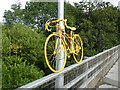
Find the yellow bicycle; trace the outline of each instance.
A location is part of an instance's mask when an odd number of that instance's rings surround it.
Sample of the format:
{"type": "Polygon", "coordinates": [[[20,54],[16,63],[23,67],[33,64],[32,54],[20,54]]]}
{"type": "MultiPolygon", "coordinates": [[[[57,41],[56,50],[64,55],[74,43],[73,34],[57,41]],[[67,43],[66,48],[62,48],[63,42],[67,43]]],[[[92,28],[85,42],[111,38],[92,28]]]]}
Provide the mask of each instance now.
{"type": "Polygon", "coordinates": [[[66,62],[66,59],[68,55],[68,59],[72,53],[73,55],[73,56],[76,62],[79,63],[82,61],[83,57],[83,45],[82,40],[78,34],[74,34],[74,32],[76,29],[77,28],[68,26],[66,22],[67,22],[67,19],[58,20],[54,18],[51,18],[53,19],[49,19],[46,23],[45,26],[45,30],[52,31],[48,28],[54,28],[54,27],[56,28],[58,32],[54,32],[48,36],[48,38],[46,40],[45,44],[44,53],[46,61],[47,64],[50,70],[54,72],[58,72],[62,71],[65,66],[66,62]],[[62,50],[63,53],[64,51],[64,63],[62,67],[60,68],[62,69],[57,70],[56,67],[56,61],[60,59],[58,59],[56,60],[57,55],[60,54],[61,50],[62,50]],[[64,26],[68,29],[70,30],[70,37],[69,35],[65,33],[64,29],[60,27],[60,22],[64,22],[64,26]],[[66,40],[67,38],[67,40],[69,43],[68,45],[66,41],[66,40]]]}

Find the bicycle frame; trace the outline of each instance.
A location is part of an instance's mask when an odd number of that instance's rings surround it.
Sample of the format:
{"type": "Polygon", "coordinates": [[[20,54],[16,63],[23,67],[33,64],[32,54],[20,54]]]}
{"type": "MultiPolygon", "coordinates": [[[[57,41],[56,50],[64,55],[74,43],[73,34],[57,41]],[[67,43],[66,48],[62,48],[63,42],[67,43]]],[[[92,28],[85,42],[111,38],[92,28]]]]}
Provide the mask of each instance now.
{"type": "MultiPolygon", "coordinates": [[[[75,46],[73,46],[74,44],[74,35],[73,30],[77,30],[76,29],[75,27],[71,27],[67,25],[66,20],[67,22],[67,19],[63,19],[61,20],[57,20],[49,22],[48,23],[49,20],[46,22],[45,29],[49,31],[51,31],[48,27],[48,26],[51,27],[56,27],[56,28],[58,32],[57,33],[60,38],[60,42],[59,40],[60,44],[59,51],[60,54],[61,46],[61,39],[63,39],[63,41],[64,41],[68,51],[69,51],[69,54],[71,54],[75,53],[75,51],[73,47],[75,46]],[[65,33],[64,29],[63,29],[60,27],[60,23],[62,20],[64,23],[64,27],[65,25],[67,29],[70,29],[70,36],[69,35],[65,33]],[[51,23],[59,23],[59,24],[58,24],[54,26],[50,26],[51,23]],[[69,43],[70,43],[70,48],[68,45],[65,39],[66,37],[69,43]],[[65,37],[65,38],[64,39],[64,37],[65,37]],[[70,38],[70,41],[69,39],[70,38]]],[[[55,46],[56,48],[57,50],[57,47],[58,39],[55,46]]],[[[52,32],[55,33],[57,32],[52,32]]],[[[57,53],[58,53],[58,52],[57,51],[57,53]]]]}
{"type": "MultiPolygon", "coordinates": [[[[57,31],[58,36],[61,36],[59,38],[57,37],[56,39],[60,39],[59,43],[60,42],[59,52],[58,50],[59,53],[61,49],[61,39],[64,41],[67,48],[67,52],[68,50],[69,54],[71,54],[75,53],[75,51],[73,47],[74,37],[74,33],[71,29],[70,33],[70,37],[67,33],[65,33],[64,29],[62,29],[59,27],[57,28],[58,32],[57,31]],[[70,48],[68,45],[65,39],[65,37],[70,44],[70,48]]],[[[56,44],[56,48],[57,46],[58,40],[56,40],[57,41],[56,44]]],[[[55,33],[57,32],[52,32],[55,33]]]]}
{"type": "MultiPolygon", "coordinates": [[[[71,53],[73,57],[76,62],[79,63],[82,61],[83,55],[83,45],[81,37],[80,38],[79,34],[74,34],[74,30],[77,30],[75,29],[77,28],[68,26],[66,22],[67,22],[67,19],[57,20],[53,20],[51,19],[47,21],[45,25],[45,30],[49,31],[50,33],[51,31],[52,30],[48,28],[54,28],[58,31],[56,32],[54,32],[48,36],[48,38],[46,39],[44,51],[46,62],[51,71],[56,72],[60,72],[65,66],[67,57],[67,55],[69,59],[71,55],[71,53]],[[56,62],[57,64],[56,60],[62,60],[61,58],[65,59],[62,61],[64,61],[61,69],[57,70],[56,70],[55,66],[56,68],[56,62]],[[60,23],[61,21],[64,22],[64,26],[68,29],[70,30],[70,35],[66,33],[65,34],[64,28],[63,28],[59,25],[62,23],[60,23]],[[64,54],[64,57],[61,57],[61,55],[63,56],[64,54]],[[53,21],[50,21],[51,20],[53,21]],[[52,24],[53,23],[55,24],[52,24]],[[50,48],[51,47],[53,48],[50,48]]],[[[53,19],[55,19],[54,17],[53,19]]]]}

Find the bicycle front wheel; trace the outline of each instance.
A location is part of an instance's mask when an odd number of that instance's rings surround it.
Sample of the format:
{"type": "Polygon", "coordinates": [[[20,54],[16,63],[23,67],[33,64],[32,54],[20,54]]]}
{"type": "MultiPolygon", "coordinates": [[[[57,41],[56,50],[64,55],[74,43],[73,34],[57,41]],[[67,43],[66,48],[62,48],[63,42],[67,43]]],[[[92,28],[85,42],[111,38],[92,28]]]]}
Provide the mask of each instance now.
{"type": "Polygon", "coordinates": [[[75,53],[73,53],[73,56],[76,62],[79,63],[82,61],[83,57],[83,45],[82,40],[78,34],[77,34],[75,35],[74,36],[74,47],[75,53]]]}
{"type": "Polygon", "coordinates": [[[65,66],[66,62],[66,47],[64,42],[61,38],[61,47],[60,44],[60,37],[56,34],[53,34],[49,35],[45,43],[45,47],[44,50],[45,54],[44,52],[45,56],[46,62],[50,70],[54,72],[58,72],[62,71],[65,66]],[[63,60],[61,65],[60,62],[61,64],[61,59],[62,60],[63,60]]]}

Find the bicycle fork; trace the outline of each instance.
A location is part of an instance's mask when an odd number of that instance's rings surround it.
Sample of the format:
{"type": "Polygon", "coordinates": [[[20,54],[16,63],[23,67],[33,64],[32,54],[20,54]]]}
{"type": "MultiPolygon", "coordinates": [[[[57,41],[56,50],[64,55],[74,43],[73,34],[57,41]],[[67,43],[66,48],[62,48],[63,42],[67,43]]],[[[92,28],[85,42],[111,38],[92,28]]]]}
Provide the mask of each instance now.
{"type": "Polygon", "coordinates": [[[54,53],[59,54],[60,54],[61,48],[61,36],[62,36],[60,31],[60,27],[58,27],[58,36],[56,38],[55,50],[54,53]]]}

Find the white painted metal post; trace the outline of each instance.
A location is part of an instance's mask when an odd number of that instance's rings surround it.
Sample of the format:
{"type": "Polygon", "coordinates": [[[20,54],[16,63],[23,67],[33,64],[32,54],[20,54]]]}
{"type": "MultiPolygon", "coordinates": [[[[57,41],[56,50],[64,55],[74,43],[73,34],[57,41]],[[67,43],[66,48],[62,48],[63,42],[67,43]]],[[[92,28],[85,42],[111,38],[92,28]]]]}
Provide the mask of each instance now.
{"type": "MultiPolygon", "coordinates": [[[[57,55],[56,62],[56,68],[57,70],[61,69],[64,63],[64,48],[62,44],[61,46],[61,50],[59,55],[57,55]]],[[[63,19],[64,17],[64,0],[58,0],[58,19],[63,19]]],[[[61,88],[64,84],[64,75],[63,74],[61,75],[56,78],[55,85],[56,88],[61,88]]],[[[60,22],[60,26],[63,30],[64,28],[63,22],[60,22]]]]}

